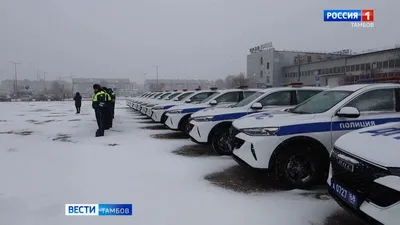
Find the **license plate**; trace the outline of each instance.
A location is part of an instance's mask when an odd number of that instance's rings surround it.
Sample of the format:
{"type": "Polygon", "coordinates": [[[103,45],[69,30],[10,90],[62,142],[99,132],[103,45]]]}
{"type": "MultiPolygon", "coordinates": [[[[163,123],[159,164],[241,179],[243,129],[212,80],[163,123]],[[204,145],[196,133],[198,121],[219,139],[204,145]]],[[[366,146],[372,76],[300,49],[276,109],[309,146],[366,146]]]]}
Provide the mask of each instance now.
{"type": "Polygon", "coordinates": [[[344,201],[349,205],[354,208],[356,209],[358,206],[358,200],[356,195],[351,192],[346,188],[341,185],[336,183],[332,178],[331,181],[331,187],[336,194],[344,201]]]}

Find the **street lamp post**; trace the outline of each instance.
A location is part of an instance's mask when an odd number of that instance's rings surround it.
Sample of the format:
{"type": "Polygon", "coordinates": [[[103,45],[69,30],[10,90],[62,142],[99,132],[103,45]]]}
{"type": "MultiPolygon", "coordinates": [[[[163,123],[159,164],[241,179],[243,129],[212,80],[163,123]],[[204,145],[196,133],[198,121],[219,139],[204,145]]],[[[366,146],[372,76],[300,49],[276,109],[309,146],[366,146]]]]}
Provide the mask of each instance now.
{"type": "Polygon", "coordinates": [[[17,65],[19,64],[21,64],[15,61],[11,61],[10,63],[14,64],[14,94],[17,95],[18,90],[17,71],[17,65]]]}

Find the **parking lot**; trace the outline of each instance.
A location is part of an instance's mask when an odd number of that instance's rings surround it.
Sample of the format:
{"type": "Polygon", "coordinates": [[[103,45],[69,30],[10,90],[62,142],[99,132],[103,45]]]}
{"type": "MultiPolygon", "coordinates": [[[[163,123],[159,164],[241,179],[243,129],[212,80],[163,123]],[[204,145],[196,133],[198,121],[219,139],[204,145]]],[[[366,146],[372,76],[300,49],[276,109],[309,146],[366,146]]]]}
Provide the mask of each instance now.
{"type": "Polygon", "coordinates": [[[276,186],[273,177],[266,173],[254,173],[237,166],[230,156],[218,156],[207,146],[194,144],[185,135],[165,129],[163,125],[153,123],[148,119],[125,105],[125,101],[117,102],[114,127],[106,132],[104,137],[95,138],[96,124],[90,102],[83,102],[82,114],[75,114],[73,102],[22,102],[0,103],[0,141],[2,145],[0,153],[0,224],[41,224],[126,224],[149,225],[168,224],[175,225],[234,224],[329,225],[362,224],[341,209],[327,193],[325,185],[310,191],[295,190],[285,191],[276,186]],[[64,212],[64,205],[70,203],[82,204],[115,203],[133,203],[133,217],[65,217],[64,212]]]}

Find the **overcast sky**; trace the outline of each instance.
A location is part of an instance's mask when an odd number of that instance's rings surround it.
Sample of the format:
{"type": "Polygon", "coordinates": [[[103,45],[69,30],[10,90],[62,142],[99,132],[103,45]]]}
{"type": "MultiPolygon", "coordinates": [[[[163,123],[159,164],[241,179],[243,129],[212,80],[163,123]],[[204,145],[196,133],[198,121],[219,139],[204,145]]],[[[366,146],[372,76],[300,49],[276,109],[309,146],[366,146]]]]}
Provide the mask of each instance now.
{"type": "Polygon", "coordinates": [[[0,80],[13,77],[13,65],[8,61],[15,60],[22,63],[18,66],[19,78],[36,79],[37,69],[48,72],[47,78],[67,77],[72,74],[76,77],[104,77],[127,78],[142,83],[146,72],[148,78],[155,78],[156,69],[153,65],[159,65],[159,78],[185,78],[216,79],[233,73],[246,72],[246,56],[250,48],[271,41],[276,49],[286,49],[316,51],[335,51],[348,48],[356,50],[386,47],[400,44],[400,29],[397,25],[400,0],[377,1],[373,0],[249,0],[245,1],[241,0],[0,0],[0,80]],[[323,23],[323,9],[375,9],[375,28],[352,28],[350,24],[342,23],[323,23]]]}

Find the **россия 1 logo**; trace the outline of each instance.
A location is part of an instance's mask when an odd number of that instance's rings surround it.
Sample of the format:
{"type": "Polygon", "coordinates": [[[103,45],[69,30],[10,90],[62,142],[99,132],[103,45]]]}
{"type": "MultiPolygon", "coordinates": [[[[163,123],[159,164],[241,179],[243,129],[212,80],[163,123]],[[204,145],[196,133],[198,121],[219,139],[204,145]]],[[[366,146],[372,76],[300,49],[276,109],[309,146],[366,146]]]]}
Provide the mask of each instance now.
{"type": "Polygon", "coordinates": [[[357,28],[360,27],[367,28],[374,27],[374,10],[370,9],[364,9],[356,10],[352,9],[354,10],[324,10],[324,22],[350,22],[352,26],[357,28]]]}

